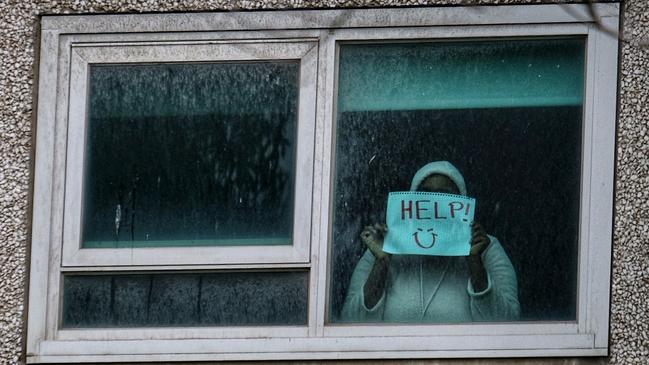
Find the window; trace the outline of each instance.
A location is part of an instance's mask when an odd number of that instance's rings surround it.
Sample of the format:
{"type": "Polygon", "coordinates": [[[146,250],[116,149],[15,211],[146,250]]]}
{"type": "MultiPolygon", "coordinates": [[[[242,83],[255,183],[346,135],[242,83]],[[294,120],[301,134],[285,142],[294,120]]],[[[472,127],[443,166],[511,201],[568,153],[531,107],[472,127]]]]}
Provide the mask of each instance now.
{"type": "Polygon", "coordinates": [[[308,149],[313,140],[316,42],[289,42],[243,43],[181,45],[71,46],[70,108],[66,172],[63,259],[63,266],[181,264],[308,263],[310,200],[313,151],[308,149]],[[141,52],[136,59],[131,52],[141,52]],[[259,246],[265,246],[261,257],[259,246]]]}
{"type": "MultiPolygon", "coordinates": [[[[576,319],[577,265],[585,42],[582,37],[523,40],[501,40],[340,45],[332,246],[331,293],[331,321],[428,321],[437,322],[513,320],[532,321],[572,321],[576,319]],[[395,255],[392,259],[384,301],[371,311],[358,303],[372,257],[365,254],[355,269],[355,279],[348,263],[358,261],[364,251],[358,237],[363,225],[386,222],[386,198],[392,190],[411,190],[410,180],[421,166],[431,166],[440,174],[446,169],[435,168],[431,161],[452,161],[462,174],[469,196],[475,197],[475,219],[493,234],[494,245],[482,257],[493,285],[491,293],[464,300],[466,284],[454,283],[455,276],[470,273],[462,258],[451,258],[395,255]],[[418,298],[409,315],[405,314],[419,283],[424,285],[426,309],[422,309],[418,298]],[[449,306],[449,299],[459,295],[458,302],[449,306]],[[412,278],[420,269],[423,264],[423,276],[412,278]],[[499,244],[504,252],[496,253],[499,244]]],[[[450,217],[441,210],[423,218],[446,222],[450,217]]]]}
{"type": "MultiPolygon", "coordinates": [[[[45,362],[475,357],[488,356],[594,356],[607,354],[617,41],[588,19],[586,8],[577,4],[520,6],[85,16],[46,16],[42,23],[28,334],[28,362],[45,362]],[[384,228],[364,226],[389,222],[392,197],[423,196],[400,211],[428,225],[404,227],[421,250],[455,244],[465,257],[407,253],[397,224],[390,223],[383,247],[393,255],[374,254],[371,245],[384,228]],[[470,243],[458,236],[478,237],[470,243]]],[[[618,5],[599,4],[605,25],[617,27],[618,5]]]]}

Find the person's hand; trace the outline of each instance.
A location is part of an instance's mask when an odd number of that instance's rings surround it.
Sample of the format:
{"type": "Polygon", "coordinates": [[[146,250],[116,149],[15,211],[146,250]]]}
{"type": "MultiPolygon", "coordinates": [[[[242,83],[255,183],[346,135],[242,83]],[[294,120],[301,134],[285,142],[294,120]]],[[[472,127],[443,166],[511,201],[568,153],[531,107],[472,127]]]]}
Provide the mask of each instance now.
{"type": "Polygon", "coordinates": [[[478,256],[478,257],[482,254],[489,244],[490,240],[484,228],[478,222],[474,221],[471,226],[472,234],[471,239],[471,243],[470,256],[478,256]]]}
{"type": "Polygon", "coordinates": [[[479,223],[474,221],[471,226],[472,233],[470,254],[467,258],[468,265],[471,283],[476,292],[481,292],[487,289],[488,285],[488,278],[486,270],[483,264],[481,255],[491,242],[484,229],[479,223]]]}
{"type": "Polygon", "coordinates": [[[384,239],[387,233],[387,225],[377,223],[372,226],[366,226],[362,232],[360,236],[362,241],[377,259],[382,259],[390,256],[390,254],[383,252],[383,245],[384,239]]]}

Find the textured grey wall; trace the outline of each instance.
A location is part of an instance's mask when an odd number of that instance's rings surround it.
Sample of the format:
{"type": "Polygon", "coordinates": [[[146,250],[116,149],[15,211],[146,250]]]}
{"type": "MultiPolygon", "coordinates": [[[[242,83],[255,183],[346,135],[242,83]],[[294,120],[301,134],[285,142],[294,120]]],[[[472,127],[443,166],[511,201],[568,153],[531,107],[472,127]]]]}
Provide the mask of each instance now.
{"type": "Polygon", "coordinates": [[[613,250],[613,265],[611,335],[611,363],[648,364],[649,358],[649,159],[649,49],[649,0],[635,0],[624,3],[624,37],[632,41],[622,46],[618,121],[617,144],[614,245],[613,250]],[[638,41],[645,43],[643,47],[633,44],[638,41]]]}
{"type": "MultiPolygon", "coordinates": [[[[42,14],[216,10],[284,8],[364,7],[439,4],[539,3],[551,1],[481,0],[352,0],[257,0],[206,0],[165,0],[161,1],[145,0],[0,0],[0,179],[0,364],[21,363],[27,265],[28,211],[33,121],[34,95],[32,91],[38,16],[42,14]]],[[[624,35],[631,42],[622,46],[620,104],[617,141],[616,203],[612,294],[611,355],[609,359],[544,359],[523,361],[532,364],[649,364],[649,251],[649,48],[638,46],[635,41],[649,38],[649,0],[631,0],[624,3],[624,35]]],[[[462,363],[499,364],[521,364],[521,360],[490,360],[460,361],[412,361],[408,364],[458,364],[462,363]]]]}

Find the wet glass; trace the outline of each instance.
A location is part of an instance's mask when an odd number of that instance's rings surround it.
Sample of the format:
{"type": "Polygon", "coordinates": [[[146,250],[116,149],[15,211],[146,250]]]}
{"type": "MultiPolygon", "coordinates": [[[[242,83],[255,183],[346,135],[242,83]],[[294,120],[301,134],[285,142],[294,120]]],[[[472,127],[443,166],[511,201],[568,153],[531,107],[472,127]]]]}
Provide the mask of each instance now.
{"type": "Polygon", "coordinates": [[[65,275],[63,283],[63,302],[62,325],[65,328],[137,327],[220,326],[306,325],[307,321],[308,272],[304,271],[288,272],[248,272],[173,274],[118,274],[96,275],[65,275]]]}
{"type": "Polygon", "coordinates": [[[296,134],[299,87],[299,61],[271,62],[117,65],[97,65],[90,68],[83,200],[82,248],[255,245],[292,245],[296,134]]]}
{"type": "Polygon", "coordinates": [[[574,321],[576,317],[579,215],[583,121],[582,117],[585,43],[582,38],[562,38],[381,44],[344,44],[340,46],[339,58],[331,262],[328,320],[333,323],[351,322],[436,323],[526,321],[574,321]],[[468,293],[469,263],[466,257],[441,257],[418,255],[391,255],[385,270],[359,237],[366,226],[386,222],[386,205],[389,192],[410,190],[412,178],[421,167],[432,161],[449,161],[460,171],[466,183],[467,195],[476,199],[475,218],[491,237],[490,256],[496,255],[492,244],[497,238],[502,248],[495,262],[510,262],[516,277],[502,283],[496,265],[489,266],[482,260],[490,280],[488,292],[468,293]],[[379,301],[366,300],[365,284],[370,282],[373,268],[384,285],[379,301]],[[498,293],[501,287],[511,288],[505,299],[498,293]]]}

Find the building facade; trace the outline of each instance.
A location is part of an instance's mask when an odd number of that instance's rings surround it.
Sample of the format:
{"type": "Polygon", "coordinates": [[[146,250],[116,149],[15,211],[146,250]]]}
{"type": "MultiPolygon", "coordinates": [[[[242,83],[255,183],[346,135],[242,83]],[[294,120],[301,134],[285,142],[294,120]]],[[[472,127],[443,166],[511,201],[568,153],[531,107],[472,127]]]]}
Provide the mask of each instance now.
{"type": "MultiPolygon", "coordinates": [[[[36,108],[45,96],[43,93],[48,91],[47,84],[43,84],[43,77],[48,74],[49,70],[39,69],[39,65],[47,64],[43,59],[39,59],[39,54],[48,54],[39,48],[48,34],[48,30],[55,29],[51,26],[58,20],[48,23],[48,15],[67,14],[101,14],[128,13],[133,15],[135,24],[138,18],[135,14],[144,13],[152,13],[189,12],[183,16],[191,18],[193,13],[196,19],[202,16],[209,20],[210,14],[202,11],[210,11],[223,12],[221,16],[226,20],[228,16],[234,11],[240,11],[244,14],[241,19],[245,20],[247,16],[254,13],[248,11],[256,10],[320,9],[354,9],[358,10],[357,14],[361,14],[358,22],[362,23],[367,15],[362,14],[365,9],[375,9],[398,8],[411,9],[414,13],[421,12],[420,14],[434,14],[437,5],[446,12],[453,8],[440,6],[449,5],[476,6],[477,12],[475,18],[488,18],[491,10],[484,11],[484,6],[499,4],[522,6],[538,2],[510,1],[512,2],[488,1],[469,2],[421,1],[412,2],[406,1],[292,1],[224,1],[204,2],[194,1],[162,2],[124,2],[88,1],[60,2],[48,1],[42,2],[26,1],[24,2],[3,2],[2,7],[2,23],[0,27],[2,31],[2,72],[0,79],[2,86],[2,103],[0,107],[2,111],[2,118],[0,125],[2,132],[2,144],[0,148],[0,153],[2,154],[0,170],[0,183],[2,194],[0,214],[0,221],[2,225],[0,231],[0,251],[3,263],[0,273],[1,304],[0,309],[0,339],[2,351],[0,358],[3,363],[21,363],[28,360],[28,330],[27,321],[35,321],[34,317],[39,316],[33,312],[28,311],[28,303],[29,291],[40,290],[33,285],[30,289],[29,282],[29,272],[35,273],[34,265],[43,264],[39,260],[34,258],[34,250],[32,246],[34,233],[38,234],[40,227],[35,227],[32,223],[42,206],[34,196],[34,190],[38,191],[38,186],[34,182],[34,176],[38,174],[39,166],[34,157],[39,147],[36,136],[37,114],[43,111],[36,108]],[[480,14],[482,8],[484,12],[480,14]]],[[[614,155],[614,170],[610,171],[614,176],[613,209],[613,220],[605,218],[598,220],[598,215],[593,215],[593,219],[585,222],[591,226],[595,226],[602,221],[604,225],[610,225],[609,229],[612,233],[612,238],[606,237],[593,237],[593,241],[598,239],[604,242],[612,242],[611,261],[611,274],[610,283],[596,282],[588,285],[595,287],[601,286],[606,287],[610,284],[610,308],[606,315],[610,316],[610,324],[608,328],[608,350],[590,357],[580,356],[578,352],[572,354],[547,352],[547,358],[544,353],[532,354],[523,358],[526,363],[564,363],[589,364],[593,363],[602,364],[643,364],[649,361],[649,321],[646,316],[649,296],[649,249],[646,242],[647,236],[647,208],[646,198],[649,173],[645,156],[646,144],[646,126],[649,121],[649,115],[647,111],[648,101],[647,97],[649,81],[649,4],[644,1],[628,1],[620,4],[620,35],[619,52],[614,55],[608,54],[598,54],[595,50],[588,48],[592,54],[608,59],[614,59],[617,71],[616,78],[618,85],[616,102],[609,101],[614,106],[607,109],[607,113],[614,113],[616,117],[614,137],[610,137],[609,142],[614,140],[615,144],[614,155]]],[[[346,84],[343,78],[338,81],[338,87],[342,90],[347,90],[349,97],[343,103],[338,105],[340,112],[350,112],[345,118],[350,118],[350,123],[362,123],[365,119],[382,118],[387,123],[397,117],[393,115],[387,116],[373,115],[369,117],[365,114],[352,114],[359,110],[363,111],[372,110],[372,99],[378,100],[382,97],[389,101],[393,96],[376,91],[381,89],[380,84],[374,85],[369,82],[375,79],[372,75],[363,78],[364,67],[369,64],[376,65],[378,72],[390,70],[389,66],[384,66],[373,52],[383,52],[370,49],[361,49],[351,46],[343,51],[342,55],[349,54],[349,58],[338,61],[339,72],[344,72],[347,68],[354,71],[351,80],[346,84]],[[362,67],[357,66],[355,61],[362,59],[362,67]],[[368,94],[372,94],[372,98],[362,98],[368,94]],[[379,60],[372,63],[372,56],[379,60]],[[361,92],[354,91],[355,87],[360,88],[361,92]],[[370,80],[363,84],[364,80],[370,80]]],[[[555,295],[549,292],[543,292],[543,297],[547,297],[546,301],[533,293],[533,285],[522,280],[521,274],[526,272],[520,270],[520,266],[527,267],[535,265],[541,266],[545,263],[536,263],[532,260],[525,260],[523,253],[518,252],[516,246],[507,246],[507,230],[503,228],[499,236],[517,268],[519,276],[519,286],[523,293],[529,293],[519,298],[522,303],[538,303],[537,311],[532,311],[532,306],[528,305],[522,316],[531,321],[557,320],[569,322],[571,319],[578,318],[579,314],[573,311],[580,311],[579,306],[573,303],[579,299],[572,298],[568,295],[563,296],[559,294],[555,295]],[[549,313],[545,308],[550,308],[549,313]]],[[[272,54],[277,59],[293,58],[300,59],[302,65],[307,65],[311,62],[315,62],[309,52],[313,49],[307,43],[311,41],[309,37],[300,34],[299,38],[305,41],[296,45],[275,44],[272,48],[265,45],[254,45],[256,52],[266,55],[272,54]]],[[[327,305],[331,307],[327,321],[333,323],[339,321],[344,323],[344,316],[330,313],[343,313],[344,293],[348,290],[346,283],[352,272],[353,266],[346,263],[333,263],[334,270],[338,270],[338,275],[345,278],[345,283],[338,287],[335,284],[329,287],[329,292],[334,298],[336,293],[341,293],[337,299],[332,299],[327,305]]],[[[416,358],[416,363],[473,363],[480,364],[503,363],[520,363],[521,359],[478,359],[473,357],[480,357],[485,355],[476,355],[458,356],[465,358],[460,360],[445,360],[425,359],[430,356],[411,354],[400,356],[386,354],[385,358],[416,358]]],[[[87,266],[89,261],[101,266],[121,266],[121,261],[110,261],[111,259],[99,256],[95,257],[82,257],[69,250],[64,245],[63,250],[63,267],[67,266],[75,268],[87,266]]],[[[286,253],[277,249],[278,254],[270,253],[275,261],[266,263],[270,266],[290,262],[292,268],[304,269],[311,266],[299,266],[304,264],[302,255],[304,251],[298,251],[286,253]]],[[[555,140],[561,136],[567,138],[565,144],[569,145],[573,143],[585,144],[595,151],[599,148],[607,149],[601,145],[597,139],[588,139],[588,135],[580,140],[581,130],[577,130],[572,132],[561,129],[558,135],[549,138],[555,140]],[[569,139],[572,134],[573,140],[569,139]]],[[[93,50],[89,46],[81,49],[81,57],[85,60],[90,59],[89,63],[96,62],[100,63],[107,59],[117,60],[112,63],[128,62],[128,58],[122,58],[118,55],[93,50]],[[88,51],[87,55],[82,53],[88,51]]],[[[310,91],[308,83],[304,83],[308,78],[309,70],[302,69],[299,81],[292,80],[287,76],[288,83],[302,82],[297,89],[299,96],[300,102],[315,99],[318,92],[314,89],[310,91]]],[[[560,98],[565,101],[571,95],[577,95],[582,99],[591,97],[587,91],[574,91],[569,85],[565,87],[565,95],[560,93],[562,87],[555,87],[560,82],[555,80],[552,87],[556,90],[556,94],[543,93],[542,96],[548,98],[560,98]]],[[[559,276],[552,278],[558,283],[562,277],[566,277],[565,283],[577,280],[577,275],[582,275],[578,264],[573,256],[572,266],[575,270],[563,272],[560,268],[553,269],[559,276]]],[[[597,28],[598,34],[609,34],[609,37],[616,37],[617,27],[609,28],[609,24],[604,21],[600,24],[591,19],[589,24],[597,28]]],[[[173,55],[184,54],[181,49],[168,48],[171,50],[163,57],[157,62],[181,62],[188,59],[181,58],[175,59],[173,55]]],[[[354,28],[348,24],[354,24],[355,19],[352,14],[349,19],[338,19],[339,23],[328,21],[333,32],[339,28],[346,29],[346,27],[354,28]]],[[[115,219],[117,235],[124,234],[130,229],[129,234],[134,235],[133,228],[128,228],[127,223],[122,223],[122,231],[120,231],[120,222],[126,222],[121,220],[122,212],[120,205],[119,213],[115,219]]],[[[417,33],[413,35],[404,35],[392,36],[392,39],[419,39],[423,38],[440,39],[434,33],[422,34],[417,33]]],[[[435,56],[437,52],[446,52],[432,49],[430,50],[418,50],[412,58],[416,60],[418,56],[424,59],[432,57],[440,57],[435,60],[442,60],[442,56],[435,56]]],[[[568,109],[560,111],[552,111],[549,115],[558,120],[570,120],[575,112],[568,109]]],[[[572,152],[568,151],[563,155],[567,158],[575,158],[596,159],[597,152],[585,152],[582,156],[581,152],[572,152]]],[[[72,28],[79,29],[78,34],[84,34],[85,30],[90,29],[95,26],[99,27],[104,26],[108,29],[113,25],[87,23],[79,22],[72,28]]],[[[535,14],[529,7],[521,11],[521,17],[530,19],[521,22],[533,25],[535,16],[543,18],[543,14],[535,14]]],[[[63,326],[72,323],[70,326],[84,327],[84,318],[79,319],[73,315],[68,317],[64,315],[63,326]]],[[[221,264],[226,265],[233,265],[246,261],[245,257],[249,257],[250,253],[239,251],[233,253],[233,257],[239,257],[237,262],[224,260],[221,264]]],[[[295,171],[296,179],[308,185],[313,172],[295,171]]],[[[235,51],[225,51],[224,61],[231,58],[249,60],[246,55],[235,51]]],[[[339,144],[349,143],[350,148],[356,142],[352,139],[346,140],[345,136],[356,132],[355,130],[345,131],[345,132],[337,137],[339,144]]],[[[119,99],[109,97],[103,106],[107,110],[116,110],[119,99]]],[[[561,246],[552,246],[548,251],[538,251],[543,253],[545,258],[550,258],[565,255],[564,252],[552,254],[551,250],[559,250],[561,246]]],[[[105,82],[109,89],[118,87],[119,80],[111,80],[107,75],[104,79],[98,78],[98,83],[105,82]]],[[[349,233],[344,226],[338,230],[334,227],[331,234],[345,238],[347,234],[356,235],[360,232],[349,233]]],[[[538,46],[539,51],[530,51],[532,55],[539,55],[533,52],[552,52],[554,45],[533,45],[532,49],[538,46]]],[[[440,105],[421,105],[414,107],[404,107],[409,110],[440,109],[440,105]]],[[[560,185],[570,184],[571,180],[578,181],[585,179],[578,171],[576,177],[566,177],[561,181],[560,185]]],[[[345,247],[333,252],[337,257],[355,256],[345,247]]],[[[141,262],[136,262],[136,265],[144,266],[149,265],[168,265],[170,261],[164,262],[150,262],[143,258],[141,262]]],[[[200,57],[200,50],[196,51],[196,47],[186,54],[198,53],[198,55],[189,57],[188,61],[205,62],[200,57]]],[[[583,16],[593,16],[585,6],[581,12],[571,16],[583,20],[583,16]]],[[[614,86],[594,83],[598,87],[593,88],[593,93],[597,94],[598,88],[615,91],[614,86]]],[[[296,108],[300,113],[317,112],[315,107],[310,109],[299,104],[296,108]]],[[[570,51],[570,46],[562,43],[560,49],[555,51],[558,56],[570,51]]],[[[299,228],[292,230],[294,237],[304,237],[310,235],[309,231],[300,232],[299,228]]],[[[248,30],[263,30],[273,26],[253,25],[246,25],[248,30]]],[[[407,121],[414,119],[431,118],[429,115],[418,115],[412,116],[401,116],[407,121]]],[[[416,92],[424,93],[428,90],[415,88],[412,94],[405,100],[416,100],[416,92]]],[[[311,27],[320,29],[325,27],[302,25],[295,27],[301,31],[308,32],[311,27]]],[[[345,210],[341,210],[340,217],[351,221],[354,210],[347,214],[345,210]]],[[[300,323],[299,314],[296,314],[295,307],[286,310],[286,314],[297,315],[295,322],[300,323]]],[[[401,57],[399,52],[411,55],[407,49],[394,49],[396,57],[401,57]]],[[[218,76],[220,71],[216,70],[208,71],[202,70],[207,74],[214,74],[215,80],[223,76],[218,76]]],[[[529,91],[529,87],[522,86],[520,90],[516,90],[516,95],[524,94],[529,91]]],[[[307,190],[304,196],[300,195],[300,189],[296,187],[297,191],[295,199],[301,199],[308,195],[311,190],[307,190]]],[[[297,297],[301,294],[299,288],[289,288],[285,286],[281,288],[293,291],[297,297]]],[[[79,361],[101,361],[101,358],[81,357],[79,361]]],[[[549,145],[540,145],[536,148],[546,148],[553,151],[556,147],[548,141],[549,145]]],[[[410,179],[405,175],[413,173],[413,165],[406,172],[397,172],[403,175],[403,179],[410,179]]],[[[296,147],[298,155],[297,159],[304,158],[300,151],[310,149],[306,147],[302,148],[296,147]]],[[[342,168],[337,171],[337,176],[345,176],[350,173],[342,168]]],[[[440,96],[435,96],[434,99],[441,103],[452,103],[440,96]]],[[[104,157],[104,161],[100,158],[96,164],[106,165],[107,161],[110,162],[110,157],[104,157]]],[[[371,356],[375,360],[362,360],[363,356],[353,355],[361,361],[374,362],[379,355],[371,356]]],[[[422,21],[418,26],[424,27],[431,26],[415,16],[415,22],[422,21]]],[[[221,51],[211,49],[206,44],[206,55],[221,51]]],[[[580,64],[573,66],[568,62],[560,64],[565,67],[585,67],[580,64]]],[[[240,108],[236,103],[227,101],[228,108],[240,108]]],[[[541,223],[548,224],[558,224],[554,221],[543,218],[541,223]]],[[[454,120],[455,116],[451,113],[444,114],[443,118],[454,120]]],[[[177,31],[181,33],[183,25],[181,21],[175,25],[177,31]]],[[[558,291],[565,290],[569,292],[571,288],[569,284],[565,284],[567,289],[561,289],[560,285],[556,285],[558,291]]],[[[466,105],[449,107],[445,109],[467,109],[466,105]]],[[[303,216],[312,214],[306,211],[296,212],[296,216],[303,216]]],[[[497,215],[498,205],[494,203],[489,207],[493,206],[493,215],[497,215]]],[[[466,94],[462,94],[463,103],[471,103],[466,94]]],[[[272,90],[262,90],[263,94],[270,95],[277,92],[272,90]]],[[[564,79],[575,78],[574,74],[562,74],[564,79]]],[[[281,223],[273,222],[264,223],[270,226],[281,226],[281,223]]],[[[578,195],[580,185],[583,193],[583,185],[576,184],[576,192],[571,192],[578,195]]],[[[588,161],[578,160],[575,165],[586,165],[588,161]]],[[[586,56],[583,62],[588,66],[592,59],[586,56]]],[[[607,278],[608,264],[605,264],[603,277],[607,278]]],[[[489,84],[495,82],[487,77],[482,84],[489,84]]],[[[487,222],[492,226],[497,224],[499,220],[495,219],[487,222]]],[[[281,37],[283,39],[290,39],[296,35],[288,34],[281,37]]],[[[476,175],[471,175],[463,171],[467,180],[473,176],[476,181],[476,175]]],[[[376,159],[370,155],[366,156],[370,164],[376,159]]],[[[338,181],[338,187],[347,184],[347,180],[338,181]]],[[[411,22],[413,17],[404,16],[404,22],[411,22]]],[[[322,358],[330,361],[337,356],[323,356],[322,358]]],[[[602,8],[596,8],[595,16],[600,16],[602,8]]],[[[307,160],[313,164],[314,156],[306,156],[307,160]]],[[[593,281],[595,276],[587,273],[587,279],[593,281]]],[[[533,176],[521,175],[519,179],[534,178],[533,176]]],[[[293,279],[288,276],[279,280],[285,282],[293,279]]],[[[568,169],[570,165],[560,165],[562,171],[568,169]]],[[[376,219],[376,217],[368,215],[364,221],[376,219]]],[[[575,243],[576,251],[585,243],[575,243]]],[[[496,353],[497,357],[506,357],[507,353],[496,353]]],[[[449,80],[448,83],[462,84],[457,80],[449,80]]],[[[97,39],[92,39],[86,42],[102,43],[97,39]]],[[[101,231],[96,236],[95,242],[101,239],[101,231]]],[[[56,271],[56,275],[65,275],[65,269],[60,272],[56,271]]],[[[389,133],[382,132],[382,138],[388,138],[389,133]]],[[[592,191],[597,191],[597,184],[591,185],[592,191]]],[[[539,36],[548,36],[544,31],[539,31],[539,36]]],[[[597,133],[597,124],[593,124],[591,128],[597,133]]],[[[561,194],[569,196],[570,192],[561,190],[561,194]]],[[[587,230],[592,235],[597,234],[597,230],[587,230]]],[[[540,157],[535,163],[544,166],[540,157]]],[[[130,358],[134,361],[141,361],[145,358],[130,358]]],[[[280,13],[276,16],[281,17],[285,15],[291,12],[280,13]]],[[[370,175],[369,178],[379,179],[378,175],[370,175]]],[[[128,21],[121,20],[116,23],[128,24],[128,21]]],[[[314,72],[316,79],[320,77],[326,77],[314,72]]],[[[489,64],[490,60],[486,58],[482,64],[489,64]]],[[[232,32],[237,31],[236,25],[232,25],[232,32]]],[[[271,113],[284,113],[280,109],[271,113]]],[[[599,182],[598,177],[593,175],[594,181],[599,182]]],[[[296,281],[304,280],[304,277],[297,277],[296,281]]],[[[594,315],[601,315],[601,312],[593,311],[594,315]]],[[[594,292],[586,292],[591,296],[598,293],[594,292]]],[[[182,357],[177,357],[170,360],[182,360],[182,357]]],[[[400,360],[383,360],[396,363],[400,360]]],[[[200,260],[200,258],[189,258],[186,260],[200,260]]],[[[164,40],[170,44],[176,40],[164,40]]],[[[544,75],[540,69],[538,78],[544,75]]],[[[513,150],[509,153],[519,153],[519,150],[513,150]]],[[[45,270],[46,275],[52,275],[50,271],[45,270]]],[[[512,332],[509,336],[516,337],[516,333],[512,332]]],[[[293,228],[301,226],[294,222],[293,228]]],[[[170,100],[168,105],[173,105],[174,100],[170,100]]],[[[391,109],[400,109],[397,104],[391,109]]],[[[292,317],[286,316],[287,320],[291,322],[292,317]]],[[[134,39],[133,42],[148,41],[134,39]]],[[[300,144],[298,135],[295,143],[300,144]]],[[[317,355],[310,357],[304,357],[318,359],[317,355]]],[[[344,359],[349,360],[347,356],[339,356],[344,359]]],[[[538,95],[531,93],[532,97],[539,97],[538,95]]],[[[503,97],[511,99],[511,94],[503,97]]],[[[64,299],[69,303],[74,303],[69,299],[64,299]]],[[[145,79],[149,76],[143,75],[141,79],[145,79]]],[[[524,33],[531,37],[533,33],[524,33]]],[[[69,138],[68,143],[76,139],[69,138]]],[[[82,303],[78,305],[82,307],[87,304],[82,303]]],[[[398,331],[393,337],[399,337],[398,331]]],[[[263,360],[263,358],[252,358],[256,360],[263,360]]],[[[568,100],[565,105],[572,105],[568,100]]],[[[534,348],[530,343],[527,348],[534,348]]],[[[363,34],[362,38],[371,36],[363,34]]],[[[469,21],[465,21],[469,25],[473,24],[469,21]]],[[[471,30],[477,34],[479,30],[471,30]]],[[[480,133],[488,133],[487,129],[480,133]]],[[[489,138],[497,138],[491,134],[489,138]]],[[[517,206],[513,202],[510,207],[517,206]]],[[[272,234],[282,236],[273,231],[272,234]]],[[[323,299],[322,307],[326,306],[323,299]]],[[[112,313],[113,317],[120,314],[112,313]]],[[[69,88],[69,83],[63,85],[69,88]]],[[[480,94],[475,98],[480,100],[480,94]]],[[[281,99],[287,96],[277,96],[281,99]]],[[[452,61],[448,67],[452,68],[452,61]]],[[[276,71],[281,73],[290,71],[276,71]]],[[[564,233],[569,237],[571,233],[564,233]]],[[[546,261],[546,265],[553,266],[546,261]]],[[[299,269],[295,274],[299,276],[299,269]]],[[[499,35],[506,36],[505,32],[499,35]]],[[[83,39],[77,42],[84,43],[83,39]]],[[[86,285],[80,282],[79,286],[86,285]]],[[[572,7],[566,12],[570,13],[572,7]]],[[[53,84],[48,86],[56,88],[53,84]]],[[[447,128],[452,128],[451,123],[447,128]]],[[[73,268],[71,273],[76,273],[73,268]]],[[[608,302],[603,304],[608,307],[608,302]]],[[[265,19],[273,19],[272,16],[265,19]]],[[[588,106],[582,106],[585,110],[588,106]]],[[[442,153],[438,156],[446,156],[442,153]]],[[[280,217],[278,222],[284,219],[280,217]]],[[[62,298],[66,294],[60,294],[62,298]]],[[[111,360],[123,360],[115,358],[111,360]]],[[[319,159],[316,154],[315,160],[319,159]]],[[[90,286],[96,285],[91,282],[90,286]]],[[[549,22],[545,20],[540,23],[549,22]]],[[[415,69],[417,62],[413,61],[415,65],[415,69]]],[[[125,90],[130,87],[126,85],[125,90]]],[[[244,277],[239,279],[245,281],[244,277]]],[[[538,100],[533,103],[540,103],[538,100]]],[[[225,108],[223,105],[218,108],[225,108]]],[[[138,143],[136,140],[131,143],[138,143]]],[[[274,359],[272,356],[267,359],[274,359]]],[[[586,79],[586,83],[591,82],[586,79]]],[[[298,134],[304,132],[300,130],[298,134]]],[[[555,168],[550,166],[545,168],[555,168]]],[[[485,198],[486,202],[490,198],[485,198]]],[[[605,228],[603,232],[608,232],[605,228]]],[[[165,323],[163,318],[161,323],[165,323]]],[[[166,359],[161,357],[161,361],[166,359]]],[[[279,359],[284,358],[280,355],[279,359]]],[[[531,32],[534,30],[525,30],[531,32]]],[[[464,117],[460,116],[458,120],[464,117]]],[[[606,145],[606,139],[603,144],[606,145]]],[[[343,166],[342,162],[338,163],[343,166]]],[[[390,37],[389,33],[386,37],[390,37]]],[[[173,45],[169,47],[177,47],[173,45]]],[[[320,189],[324,189],[321,185],[320,189]]],[[[339,262],[347,262],[343,260],[339,262]]],[[[307,316],[311,314],[303,314],[307,316]]],[[[577,201],[578,206],[580,201],[577,201]]]]}

